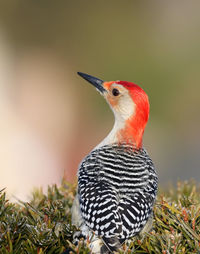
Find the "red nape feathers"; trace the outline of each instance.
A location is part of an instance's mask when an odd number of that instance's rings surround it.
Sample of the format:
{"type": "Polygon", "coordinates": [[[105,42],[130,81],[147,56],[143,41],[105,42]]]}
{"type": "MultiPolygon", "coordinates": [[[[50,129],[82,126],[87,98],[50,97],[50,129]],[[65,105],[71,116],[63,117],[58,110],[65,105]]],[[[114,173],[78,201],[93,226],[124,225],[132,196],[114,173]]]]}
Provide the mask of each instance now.
{"type": "Polygon", "coordinates": [[[126,88],[129,92],[129,93],[133,100],[135,104],[137,109],[137,113],[139,114],[140,118],[143,118],[146,122],[148,121],[149,113],[149,108],[150,108],[148,96],[147,95],[143,89],[137,85],[131,82],[123,81],[117,81],[116,84],[119,84],[126,88]]]}
{"type": "Polygon", "coordinates": [[[131,82],[123,81],[117,81],[116,84],[120,84],[128,90],[131,97],[136,107],[135,110],[134,115],[126,121],[126,123],[125,128],[120,131],[119,135],[128,142],[129,142],[131,138],[133,143],[134,142],[137,148],[140,148],[142,145],[142,139],[145,127],[149,117],[149,107],[150,109],[148,97],[147,95],[142,88],[135,84],[131,82]]]}
{"type": "MultiPolygon", "coordinates": [[[[141,148],[142,146],[142,139],[145,127],[149,117],[149,107],[150,109],[148,97],[144,90],[140,87],[134,83],[125,81],[111,81],[109,82],[103,82],[103,85],[106,90],[110,90],[110,87],[114,84],[120,85],[124,87],[128,91],[131,98],[134,104],[133,106],[134,108],[133,114],[127,119],[126,119],[124,127],[117,132],[117,138],[119,143],[124,143],[124,142],[128,143],[132,143],[137,148],[141,148]]],[[[112,108],[114,108],[118,105],[119,101],[114,97],[109,95],[107,98],[112,108]]]]}

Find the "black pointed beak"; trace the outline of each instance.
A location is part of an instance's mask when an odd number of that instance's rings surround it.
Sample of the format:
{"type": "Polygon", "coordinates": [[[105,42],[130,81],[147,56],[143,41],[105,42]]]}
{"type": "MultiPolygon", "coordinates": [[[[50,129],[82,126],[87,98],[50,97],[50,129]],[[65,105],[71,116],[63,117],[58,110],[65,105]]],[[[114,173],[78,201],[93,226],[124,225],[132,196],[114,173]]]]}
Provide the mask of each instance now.
{"type": "Polygon", "coordinates": [[[87,74],[81,72],[77,72],[78,76],[79,75],[94,86],[98,91],[103,94],[105,91],[106,93],[106,89],[103,86],[103,82],[105,82],[97,78],[87,74]]]}

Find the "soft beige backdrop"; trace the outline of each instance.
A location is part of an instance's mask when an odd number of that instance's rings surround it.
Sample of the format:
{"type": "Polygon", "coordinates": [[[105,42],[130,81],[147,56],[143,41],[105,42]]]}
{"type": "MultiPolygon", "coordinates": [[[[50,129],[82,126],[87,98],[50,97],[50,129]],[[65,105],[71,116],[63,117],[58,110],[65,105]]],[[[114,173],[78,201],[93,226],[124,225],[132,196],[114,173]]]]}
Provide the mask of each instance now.
{"type": "Polygon", "coordinates": [[[75,74],[78,70],[98,77],[105,80],[123,80],[132,81],[142,86],[150,97],[151,109],[150,119],[145,132],[144,143],[156,165],[161,185],[181,179],[187,179],[192,177],[199,181],[200,157],[199,113],[200,103],[200,28],[199,1],[181,1],[176,0],[162,1],[131,1],[106,0],[100,1],[46,1],[16,0],[16,1],[0,1],[0,135],[1,139],[0,148],[0,166],[1,170],[0,187],[7,187],[8,191],[19,198],[25,199],[30,193],[34,186],[46,186],[52,183],[60,183],[63,176],[69,181],[74,182],[79,161],[112,129],[113,119],[112,114],[105,102],[94,89],[75,74]]]}

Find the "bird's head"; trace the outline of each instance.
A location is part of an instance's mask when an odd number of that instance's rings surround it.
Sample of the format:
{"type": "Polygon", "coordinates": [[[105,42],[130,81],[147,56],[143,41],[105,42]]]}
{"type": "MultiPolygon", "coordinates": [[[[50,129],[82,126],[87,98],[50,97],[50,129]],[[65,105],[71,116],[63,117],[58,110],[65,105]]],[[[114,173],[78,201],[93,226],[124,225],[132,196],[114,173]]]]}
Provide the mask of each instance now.
{"type": "Polygon", "coordinates": [[[113,137],[113,142],[124,143],[128,143],[133,144],[137,148],[141,148],[142,144],[142,139],[145,127],[148,120],[149,114],[149,102],[148,97],[144,90],[137,85],[131,82],[123,81],[115,81],[105,82],[99,79],[89,75],[79,72],[78,73],[79,75],[96,87],[96,88],[104,97],[110,106],[114,113],[115,117],[115,123],[113,137]]]}

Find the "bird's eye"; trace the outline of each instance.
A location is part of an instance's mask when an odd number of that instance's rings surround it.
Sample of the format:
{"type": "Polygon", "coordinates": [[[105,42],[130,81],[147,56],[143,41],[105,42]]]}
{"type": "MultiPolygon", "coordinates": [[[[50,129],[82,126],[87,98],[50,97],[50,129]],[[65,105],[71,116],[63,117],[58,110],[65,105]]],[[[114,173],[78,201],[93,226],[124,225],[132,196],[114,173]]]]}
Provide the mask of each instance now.
{"type": "Polygon", "coordinates": [[[118,96],[120,93],[118,89],[114,88],[112,91],[112,93],[114,96],[118,96]]]}

